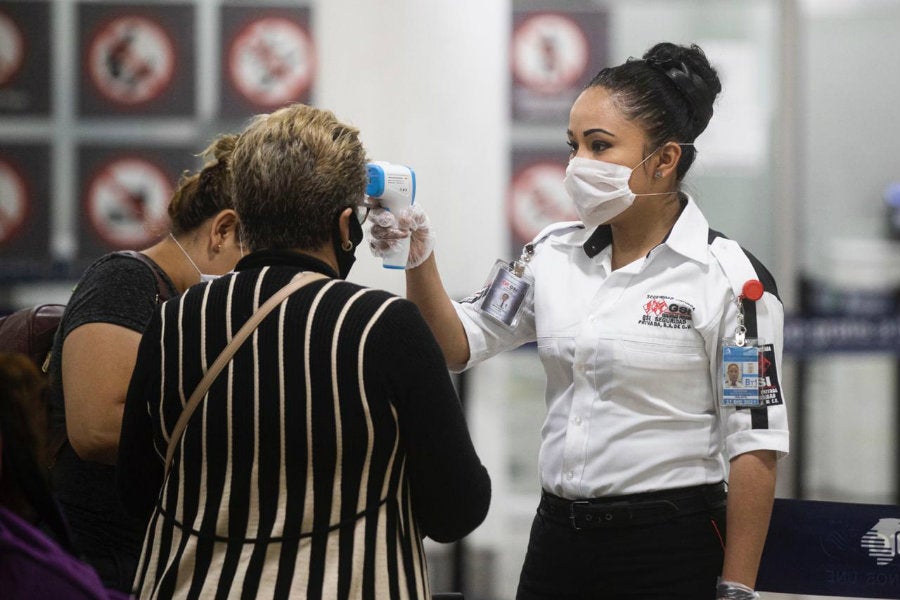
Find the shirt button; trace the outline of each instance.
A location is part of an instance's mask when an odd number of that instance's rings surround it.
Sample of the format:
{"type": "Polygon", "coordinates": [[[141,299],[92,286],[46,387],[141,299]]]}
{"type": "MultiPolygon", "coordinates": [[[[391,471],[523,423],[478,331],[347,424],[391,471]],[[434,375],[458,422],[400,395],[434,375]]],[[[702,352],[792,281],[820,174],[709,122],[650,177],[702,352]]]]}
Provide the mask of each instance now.
{"type": "Polygon", "coordinates": [[[582,424],[582,420],[581,417],[577,417],[577,416],[573,419],[573,423],[577,426],[579,426],[582,424]]]}
{"type": "Polygon", "coordinates": [[[566,476],[567,480],[571,480],[574,478],[574,474],[573,471],[568,471],[566,474],[566,476]]]}

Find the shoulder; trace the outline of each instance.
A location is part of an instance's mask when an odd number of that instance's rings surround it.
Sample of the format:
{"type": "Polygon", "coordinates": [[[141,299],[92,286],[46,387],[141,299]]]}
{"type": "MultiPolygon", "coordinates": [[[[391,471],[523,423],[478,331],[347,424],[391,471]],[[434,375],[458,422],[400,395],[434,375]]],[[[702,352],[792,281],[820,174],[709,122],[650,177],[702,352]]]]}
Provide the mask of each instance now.
{"type": "Polygon", "coordinates": [[[418,311],[414,304],[394,294],[387,291],[337,279],[325,279],[309,284],[309,292],[317,295],[321,294],[321,302],[335,307],[344,306],[347,311],[347,318],[377,321],[393,317],[398,314],[408,314],[410,309],[418,311]]]}
{"type": "Polygon", "coordinates": [[[132,257],[116,254],[109,254],[99,259],[86,270],[77,284],[67,305],[63,323],[64,335],[81,325],[93,322],[104,322],[123,326],[141,332],[156,306],[157,287],[155,276],[148,267],[132,257]]]}
{"type": "Polygon", "coordinates": [[[359,300],[365,299],[367,305],[379,305],[394,299],[400,299],[396,295],[381,289],[369,287],[351,282],[338,279],[330,279],[326,278],[311,284],[311,289],[321,289],[327,287],[329,292],[340,298],[353,299],[359,300]]]}
{"type": "Polygon", "coordinates": [[[566,222],[559,222],[548,225],[537,234],[530,243],[532,246],[536,246],[548,240],[554,239],[565,240],[570,236],[574,234],[582,234],[585,230],[584,224],[580,221],[570,221],[566,222]]]}
{"type": "Polygon", "coordinates": [[[127,254],[111,253],[98,259],[86,270],[76,287],[76,289],[86,285],[111,286],[147,284],[155,288],[155,276],[148,265],[136,258],[127,254]]]}
{"type": "Polygon", "coordinates": [[[720,232],[709,228],[708,241],[711,253],[718,264],[735,289],[739,289],[747,279],[754,277],[762,283],[765,291],[770,293],[780,301],[775,278],[762,262],[756,258],[753,254],[720,232]]]}

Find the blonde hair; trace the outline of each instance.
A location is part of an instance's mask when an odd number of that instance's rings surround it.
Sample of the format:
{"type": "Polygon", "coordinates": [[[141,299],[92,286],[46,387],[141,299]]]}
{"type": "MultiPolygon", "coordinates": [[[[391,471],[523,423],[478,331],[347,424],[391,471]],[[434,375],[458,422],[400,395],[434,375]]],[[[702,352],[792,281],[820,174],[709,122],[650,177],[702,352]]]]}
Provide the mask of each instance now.
{"type": "Polygon", "coordinates": [[[344,208],[355,205],[363,196],[366,184],[366,156],[356,128],[340,122],[331,111],[294,103],[273,113],[256,116],[238,138],[232,155],[231,166],[234,204],[242,224],[245,243],[253,250],[264,248],[317,248],[330,239],[336,216],[344,208]]]}

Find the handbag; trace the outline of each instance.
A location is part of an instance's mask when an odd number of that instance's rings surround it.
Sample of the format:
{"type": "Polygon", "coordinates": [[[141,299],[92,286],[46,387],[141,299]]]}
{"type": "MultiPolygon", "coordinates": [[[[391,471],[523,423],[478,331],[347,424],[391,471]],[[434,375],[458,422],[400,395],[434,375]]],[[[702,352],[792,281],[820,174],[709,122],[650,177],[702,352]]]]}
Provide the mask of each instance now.
{"type": "Polygon", "coordinates": [[[303,272],[297,275],[286,285],[274,294],[256,310],[238,331],[209,368],[191,395],[182,412],[171,434],[165,458],[164,478],[168,476],[175,451],[190,418],[207,392],[213,382],[243,343],[273,309],[282,303],[293,293],[305,285],[313,281],[327,277],[318,273],[303,272]]]}

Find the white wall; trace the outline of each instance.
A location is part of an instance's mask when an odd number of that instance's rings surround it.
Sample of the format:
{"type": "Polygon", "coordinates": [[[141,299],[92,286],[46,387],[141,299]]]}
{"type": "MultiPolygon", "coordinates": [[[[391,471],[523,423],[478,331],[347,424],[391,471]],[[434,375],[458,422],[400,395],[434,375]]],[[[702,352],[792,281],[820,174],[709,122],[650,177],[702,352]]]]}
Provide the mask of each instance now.
{"type": "MultiPolygon", "coordinates": [[[[314,7],[321,76],[317,84],[316,104],[329,109],[361,129],[363,140],[372,158],[411,165],[417,172],[417,201],[427,210],[438,237],[436,252],[447,289],[454,296],[464,296],[481,285],[496,257],[504,255],[507,243],[503,209],[508,175],[507,57],[505,39],[511,12],[508,0],[485,2],[474,0],[384,0],[376,3],[351,0],[322,0],[314,7]]],[[[403,294],[405,283],[402,272],[384,270],[366,249],[360,249],[350,280],[403,294]]]]}

